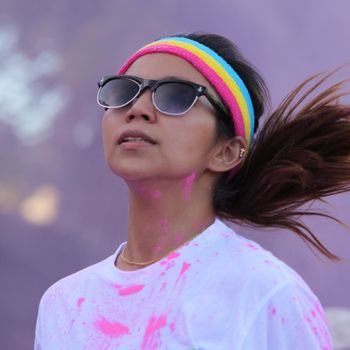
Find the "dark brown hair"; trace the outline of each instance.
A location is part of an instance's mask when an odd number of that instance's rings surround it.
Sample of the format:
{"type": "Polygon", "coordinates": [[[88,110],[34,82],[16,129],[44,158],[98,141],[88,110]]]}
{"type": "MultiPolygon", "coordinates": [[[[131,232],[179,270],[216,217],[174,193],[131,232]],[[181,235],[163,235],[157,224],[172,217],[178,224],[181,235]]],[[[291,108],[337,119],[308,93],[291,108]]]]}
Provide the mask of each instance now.
{"type": "MultiPolygon", "coordinates": [[[[245,60],[235,45],[225,37],[212,34],[190,33],[182,36],[199,42],[213,49],[231,65],[244,81],[251,95],[255,112],[255,134],[252,145],[242,166],[233,178],[229,178],[228,173],[224,173],[217,182],[214,198],[214,208],[216,215],[233,222],[244,223],[256,226],[266,226],[283,228],[293,231],[306,242],[332,260],[341,260],[324,246],[307,226],[298,219],[303,215],[322,216],[341,222],[332,216],[321,212],[301,210],[301,205],[314,200],[322,200],[322,197],[350,190],[350,106],[339,104],[339,98],[345,94],[341,92],[344,81],[332,85],[314,96],[315,92],[332,74],[314,76],[304,82],[286,97],[275,111],[266,117],[266,121],[257,132],[259,122],[269,102],[268,90],[263,80],[255,68],[245,60]]],[[[231,138],[235,136],[231,119],[227,116],[219,116],[218,121],[218,136],[231,138]]]]}

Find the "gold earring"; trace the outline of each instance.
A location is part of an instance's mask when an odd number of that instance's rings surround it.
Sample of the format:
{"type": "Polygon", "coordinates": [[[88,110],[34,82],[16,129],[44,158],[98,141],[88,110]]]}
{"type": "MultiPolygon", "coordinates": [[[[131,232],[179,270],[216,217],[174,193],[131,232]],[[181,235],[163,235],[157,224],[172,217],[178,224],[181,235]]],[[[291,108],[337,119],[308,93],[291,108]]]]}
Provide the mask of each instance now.
{"type": "Polygon", "coordinates": [[[239,157],[242,158],[244,155],[246,151],[245,148],[241,148],[240,151],[239,157]]]}

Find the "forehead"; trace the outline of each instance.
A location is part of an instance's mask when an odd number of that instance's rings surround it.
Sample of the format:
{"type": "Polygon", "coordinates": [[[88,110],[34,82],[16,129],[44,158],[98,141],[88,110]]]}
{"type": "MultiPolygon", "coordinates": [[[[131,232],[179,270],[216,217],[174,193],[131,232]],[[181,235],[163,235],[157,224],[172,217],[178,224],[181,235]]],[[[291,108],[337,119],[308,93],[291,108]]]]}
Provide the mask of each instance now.
{"type": "Polygon", "coordinates": [[[214,90],[207,79],[195,68],[183,58],[167,53],[151,53],[140,57],[131,65],[125,73],[126,74],[138,76],[145,79],[161,79],[168,76],[175,76],[181,79],[188,80],[206,86],[214,93],[214,90]]]}

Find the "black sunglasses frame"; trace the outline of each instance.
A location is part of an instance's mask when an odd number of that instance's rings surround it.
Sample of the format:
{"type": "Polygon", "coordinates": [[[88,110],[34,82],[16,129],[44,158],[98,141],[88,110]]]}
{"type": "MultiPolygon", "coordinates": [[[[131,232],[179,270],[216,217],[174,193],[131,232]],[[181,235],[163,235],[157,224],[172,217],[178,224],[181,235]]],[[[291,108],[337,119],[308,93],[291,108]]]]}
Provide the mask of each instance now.
{"type": "Polygon", "coordinates": [[[152,102],[155,108],[162,113],[169,115],[183,115],[189,111],[193,106],[197,100],[201,95],[205,96],[218,113],[228,115],[228,111],[226,107],[216,96],[212,94],[208,91],[207,87],[201,85],[190,81],[173,78],[170,79],[150,80],[130,75],[109,75],[101,78],[98,84],[99,89],[97,95],[97,103],[106,109],[113,108],[121,108],[129,104],[136,98],[148,87],[150,87],[152,94],[152,102]],[[194,88],[196,93],[196,97],[192,104],[188,109],[183,112],[175,114],[165,112],[159,109],[156,105],[154,101],[154,93],[159,86],[170,82],[173,83],[181,83],[189,85],[194,88]],[[108,82],[115,79],[127,79],[131,80],[135,82],[139,85],[139,91],[131,100],[124,104],[120,106],[107,106],[100,103],[99,98],[99,94],[102,87],[108,82]]]}

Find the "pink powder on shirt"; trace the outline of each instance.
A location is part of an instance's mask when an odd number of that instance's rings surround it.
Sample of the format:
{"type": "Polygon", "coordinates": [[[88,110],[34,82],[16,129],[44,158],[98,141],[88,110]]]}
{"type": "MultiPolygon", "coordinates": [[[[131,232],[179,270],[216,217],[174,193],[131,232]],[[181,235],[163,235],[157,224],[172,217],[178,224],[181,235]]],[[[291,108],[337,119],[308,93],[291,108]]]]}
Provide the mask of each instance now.
{"type": "Polygon", "coordinates": [[[174,332],[176,328],[175,322],[172,322],[169,326],[169,327],[172,333],[173,332],[174,332]]]}
{"type": "Polygon", "coordinates": [[[311,310],[311,314],[314,319],[317,315],[318,314],[314,311],[316,310],[311,309],[310,312],[311,310]]]}
{"type": "Polygon", "coordinates": [[[119,290],[119,295],[124,296],[136,293],[140,291],[144,288],[144,284],[139,284],[141,285],[132,285],[119,290]]]}
{"type": "Polygon", "coordinates": [[[175,261],[173,260],[167,261],[169,260],[165,259],[161,261],[160,264],[160,265],[165,267],[166,271],[167,270],[174,266],[175,265],[175,261]]]}
{"type": "Polygon", "coordinates": [[[167,261],[168,260],[174,259],[180,256],[180,253],[176,251],[171,252],[167,257],[167,261]]]}
{"type": "Polygon", "coordinates": [[[190,268],[191,264],[186,262],[183,262],[181,270],[177,279],[175,283],[175,285],[178,281],[189,268],[190,268]]]}
{"type": "Polygon", "coordinates": [[[143,284],[135,285],[131,285],[124,287],[122,285],[118,284],[114,284],[113,286],[118,289],[118,294],[122,296],[124,296],[136,293],[140,291],[144,288],[145,285],[143,284]]]}
{"type": "Polygon", "coordinates": [[[117,322],[112,322],[108,320],[102,316],[99,320],[95,321],[95,327],[102,333],[108,335],[112,337],[119,337],[126,334],[131,334],[128,327],[121,323],[117,322]]]}
{"type": "Polygon", "coordinates": [[[258,250],[258,247],[250,243],[246,243],[245,246],[249,247],[249,248],[254,250],[258,250]]]}
{"type": "Polygon", "coordinates": [[[80,297],[77,301],[76,306],[77,304],[78,309],[82,304],[84,301],[85,303],[85,298],[84,297],[80,297]]]}
{"type": "Polygon", "coordinates": [[[154,350],[158,349],[161,344],[160,341],[160,335],[159,330],[164,327],[166,326],[166,317],[165,315],[161,315],[158,317],[152,316],[149,320],[145,331],[141,347],[142,350],[154,350]]]}

